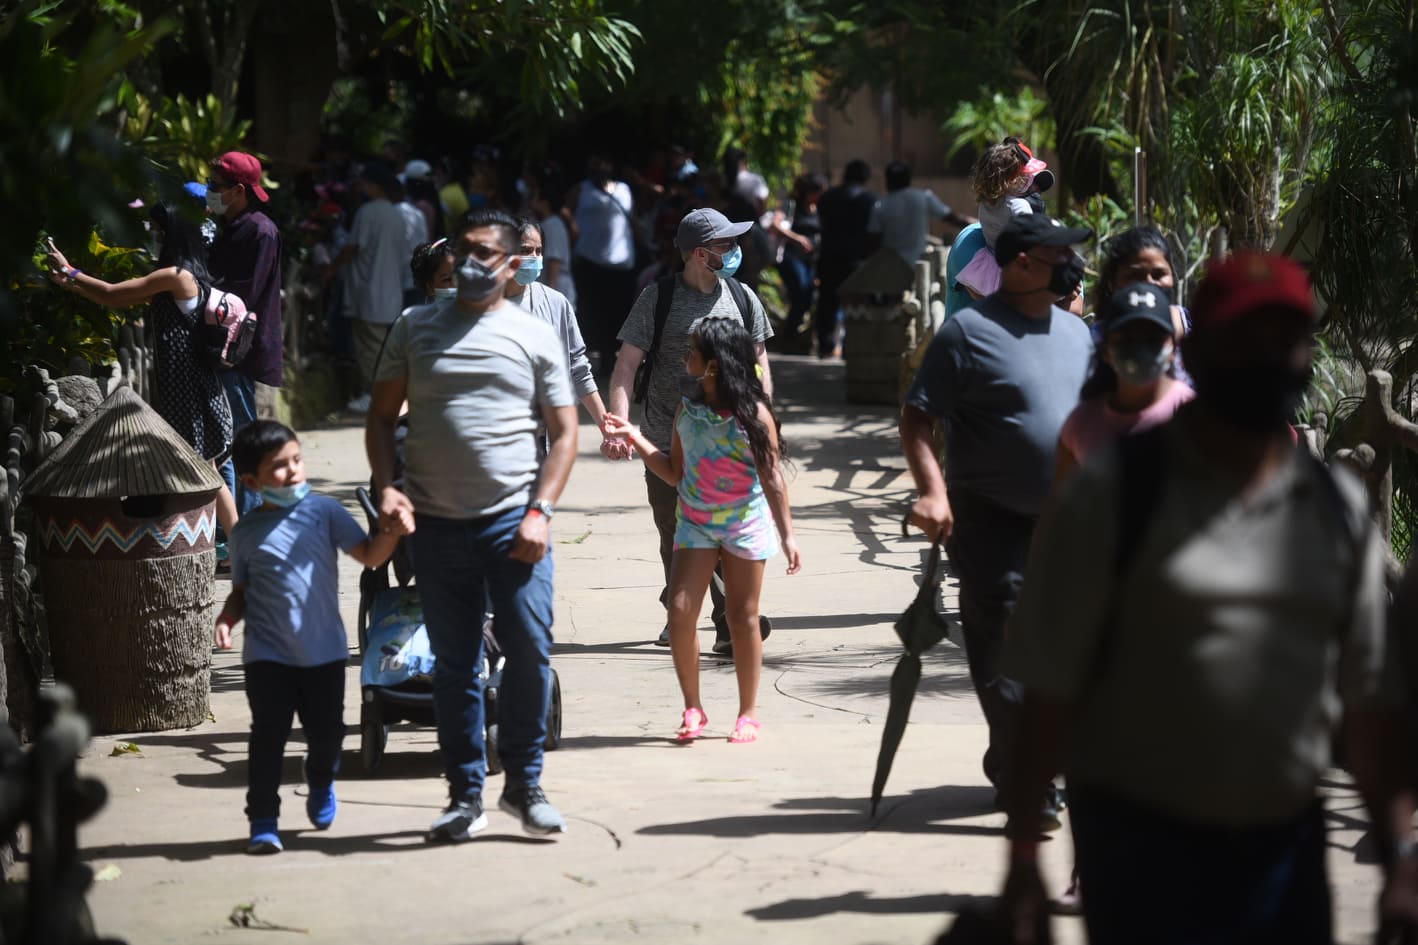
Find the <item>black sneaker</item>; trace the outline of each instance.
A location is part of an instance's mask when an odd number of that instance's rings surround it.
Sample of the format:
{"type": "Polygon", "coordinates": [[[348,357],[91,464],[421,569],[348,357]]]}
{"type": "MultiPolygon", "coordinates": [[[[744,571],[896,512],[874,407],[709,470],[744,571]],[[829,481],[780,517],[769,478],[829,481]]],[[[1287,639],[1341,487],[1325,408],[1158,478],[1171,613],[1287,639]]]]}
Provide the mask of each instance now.
{"type": "Polygon", "coordinates": [[[654,645],[665,647],[670,646],[669,628],[667,623],[657,638],[654,642],[654,645]]]}
{"type": "Polygon", "coordinates": [[[508,785],[501,796],[499,806],[502,811],[520,819],[525,833],[535,837],[555,837],[565,833],[567,829],[563,818],[557,810],[548,800],[539,786],[508,785]]]}
{"type": "Polygon", "coordinates": [[[479,795],[471,798],[453,801],[433,823],[427,833],[427,839],[431,842],[460,842],[470,839],[472,835],[485,829],[489,823],[479,795]]]}
{"type": "MultiPolygon", "coordinates": [[[[731,657],[733,650],[731,635],[726,622],[721,619],[715,621],[716,638],[710,650],[717,655],[731,657]]],[[[768,617],[760,615],[759,621],[761,641],[766,641],[772,633],[772,623],[768,617]]]]}

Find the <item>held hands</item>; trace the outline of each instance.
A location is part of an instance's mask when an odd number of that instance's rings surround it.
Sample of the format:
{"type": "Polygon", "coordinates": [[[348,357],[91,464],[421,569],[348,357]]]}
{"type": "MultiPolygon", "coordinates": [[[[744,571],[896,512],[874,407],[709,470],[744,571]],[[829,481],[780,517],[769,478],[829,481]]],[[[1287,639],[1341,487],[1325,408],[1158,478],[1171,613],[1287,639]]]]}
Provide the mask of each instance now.
{"type": "Polygon", "coordinates": [[[611,460],[630,460],[636,455],[632,440],[639,434],[638,429],[625,418],[606,412],[601,423],[602,438],[601,453],[611,460]]]}
{"type": "Polygon", "coordinates": [[[387,486],[380,492],[379,519],[380,531],[401,535],[409,535],[415,532],[414,515],[414,507],[408,497],[400,491],[391,486],[387,486]]]}
{"type": "Polygon", "coordinates": [[[511,559],[530,564],[536,564],[546,555],[549,538],[549,521],[539,512],[530,509],[518,527],[509,555],[511,559]]]}

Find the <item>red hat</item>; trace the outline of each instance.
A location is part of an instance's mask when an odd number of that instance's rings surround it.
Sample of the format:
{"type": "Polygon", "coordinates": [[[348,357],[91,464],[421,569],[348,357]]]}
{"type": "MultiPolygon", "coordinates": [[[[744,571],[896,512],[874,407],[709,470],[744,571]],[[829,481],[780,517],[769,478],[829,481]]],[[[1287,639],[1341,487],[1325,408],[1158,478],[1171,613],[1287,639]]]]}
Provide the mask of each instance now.
{"type": "Polygon", "coordinates": [[[241,152],[231,151],[222,155],[214,161],[212,166],[233,182],[246,186],[256,198],[262,202],[268,201],[269,196],[266,190],[261,186],[262,168],[260,161],[252,155],[241,152]]]}
{"type": "Polygon", "coordinates": [[[1289,310],[1309,323],[1315,321],[1316,313],[1309,276],[1301,266],[1287,257],[1253,251],[1243,251],[1211,262],[1194,296],[1190,312],[1195,328],[1220,327],[1248,314],[1263,310],[1289,310]]]}

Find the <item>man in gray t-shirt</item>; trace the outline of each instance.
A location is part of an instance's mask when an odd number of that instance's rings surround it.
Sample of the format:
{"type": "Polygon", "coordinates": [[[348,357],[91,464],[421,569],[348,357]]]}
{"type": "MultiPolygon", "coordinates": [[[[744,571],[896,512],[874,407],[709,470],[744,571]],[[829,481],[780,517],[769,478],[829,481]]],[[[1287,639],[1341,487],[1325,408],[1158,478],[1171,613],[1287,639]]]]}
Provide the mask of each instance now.
{"type": "MultiPolygon", "coordinates": [[[[999,237],[995,251],[1001,265],[1001,291],[946,321],[932,341],[907,396],[900,423],[903,448],[919,495],[910,512],[911,523],[944,542],[959,583],[959,609],[970,673],[991,733],[983,763],[986,776],[998,787],[1010,776],[1004,767],[1022,693],[1017,683],[999,674],[1005,622],[1014,608],[1033,531],[1048,492],[1059,431],[1076,402],[1090,363],[1091,341],[1087,325],[1054,303],[1077,288],[1083,265],[1070,246],[1091,236],[1088,230],[1066,228],[1043,215],[1017,216],[999,237]],[[945,476],[934,448],[934,427],[939,420],[946,432],[945,476]]],[[[1041,824],[1046,830],[1059,828],[1052,802],[1041,824]]]]}
{"type": "MultiPolygon", "coordinates": [[[[689,326],[697,319],[711,313],[743,317],[725,280],[732,277],[740,252],[736,240],[751,227],[751,223],[732,223],[719,211],[703,209],[689,212],[679,224],[676,240],[685,268],[673,284],[673,297],[653,358],[644,407],[643,434],[660,449],[670,450],[674,419],[680,406],[686,374],[684,359],[689,347],[689,326]]],[[[638,370],[655,340],[655,313],[660,286],[651,283],[638,298],[617,337],[621,344],[611,382],[610,412],[623,418],[629,415],[631,390],[638,370]]],[[[666,585],[659,599],[665,604],[676,522],[677,490],[646,470],[647,492],[659,538],[666,585]]],[[[764,342],[773,335],[761,303],[751,289],[743,288],[765,393],[772,397],[772,381],[764,342]]],[[[717,569],[710,590],[716,637],[714,653],[731,653],[721,573],[717,569]]],[[[601,448],[609,458],[629,458],[628,444],[610,439],[601,448]]],[[[667,627],[656,642],[668,647],[667,627]]],[[[767,618],[760,618],[765,639],[768,631],[767,618]]]]}
{"type": "Polygon", "coordinates": [[[507,776],[499,808],[520,818],[526,833],[547,838],[564,832],[564,821],[542,792],[540,780],[552,675],[549,660],[554,603],[548,525],[577,453],[577,418],[564,345],[552,329],[505,300],[506,285],[519,267],[520,227],[506,214],[483,211],[455,240],[458,298],[411,309],[391,330],[372,394],[365,436],[381,513],[414,528],[412,538],[418,589],[435,662],[434,706],[451,803],[429,829],[430,841],[461,841],[488,825],[481,798],[487,767],[481,669],[484,613],[494,613],[493,632],[505,660],[500,694],[498,753],[507,776]],[[394,487],[395,427],[405,398],[410,406],[406,445],[407,496],[394,487]],[[543,459],[538,440],[543,425],[551,446],[543,459]]]}

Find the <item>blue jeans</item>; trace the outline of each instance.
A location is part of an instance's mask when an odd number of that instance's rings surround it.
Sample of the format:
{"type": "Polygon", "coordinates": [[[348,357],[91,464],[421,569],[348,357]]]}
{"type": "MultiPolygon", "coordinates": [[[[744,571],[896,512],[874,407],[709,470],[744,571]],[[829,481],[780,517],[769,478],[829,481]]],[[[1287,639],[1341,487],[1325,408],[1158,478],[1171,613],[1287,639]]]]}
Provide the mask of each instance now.
{"type": "Polygon", "coordinates": [[[790,308],[785,318],[785,327],[787,335],[791,337],[795,335],[812,308],[815,293],[813,265],[810,261],[796,256],[786,255],[777,266],[787,294],[790,308]]]}
{"type": "Polygon", "coordinates": [[[522,508],[475,520],[451,520],[418,514],[413,539],[415,570],[429,638],[435,659],[434,700],[438,737],[453,800],[480,796],[486,776],[485,722],[482,683],[479,674],[484,645],[481,629],[485,612],[495,612],[494,635],[505,659],[499,703],[498,751],[509,784],[539,785],[551,687],[550,655],[553,617],[553,565],[550,551],[535,565],[513,560],[508,555],[526,510],[522,508]]]}
{"type": "Polygon", "coordinates": [[[1069,809],[1089,942],[1093,945],[1130,945],[1141,941],[1154,945],[1329,945],[1333,942],[1330,892],[1326,873],[1323,810],[1319,801],[1293,822],[1253,827],[1227,827],[1183,821],[1105,791],[1069,783],[1069,809]]]}
{"type": "MultiPolygon", "coordinates": [[[[233,435],[257,419],[254,381],[237,368],[217,372],[226,391],[233,418],[233,435]]],[[[264,501],[259,494],[248,490],[237,479],[232,461],[228,459],[222,466],[220,472],[235,499],[239,515],[244,515],[261,505],[264,501]]]]}

